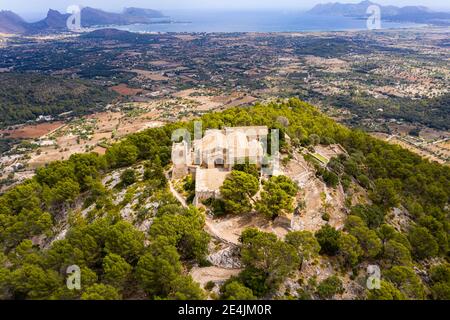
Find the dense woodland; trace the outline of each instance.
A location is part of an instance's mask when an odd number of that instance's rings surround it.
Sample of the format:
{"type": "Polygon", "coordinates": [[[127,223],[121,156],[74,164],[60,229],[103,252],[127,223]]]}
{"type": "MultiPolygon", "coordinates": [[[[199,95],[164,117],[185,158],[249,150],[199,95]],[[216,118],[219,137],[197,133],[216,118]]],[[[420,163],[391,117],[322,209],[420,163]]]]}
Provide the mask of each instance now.
{"type": "MultiPolygon", "coordinates": [[[[171,135],[174,129],[184,127],[193,130],[193,123],[177,123],[131,135],[110,148],[104,157],[94,154],[74,155],[68,161],[56,162],[37,170],[35,177],[0,196],[0,297],[4,299],[109,299],[132,298],[167,299],[204,299],[208,288],[200,288],[186,272],[193,265],[208,266],[206,258],[210,237],[204,230],[204,213],[194,208],[183,209],[167,190],[164,170],[170,165],[171,135]],[[121,203],[113,204],[110,191],[100,182],[107,173],[124,167],[118,188],[132,188],[138,184],[144,187],[140,202],[150,198],[157,204],[154,208],[138,207],[138,214],[142,220],[153,219],[149,231],[144,233],[118,215],[119,211],[127,202],[127,194],[121,203]],[[82,290],[69,291],[65,285],[66,267],[75,264],[80,265],[82,273],[82,290]],[[56,233],[55,225],[65,217],[70,228],[63,238],[51,242],[56,233]],[[93,205],[93,209],[84,215],[80,211],[93,205]],[[137,164],[145,167],[142,175],[136,169],[137,164]]],[[[203,128],[219,128],[225,126],[264,125],[281,130],[290,137],[292,146],[282,143],[285,150],[297,146],[309,147],[314,144],[340,143],[349,153],[332,160],[326,169],[317,166],[317,174],[332,187],[341,183],[345,190],[352,184],[359,184],[369,191],[370,203],[349,207],[344,230],[337,230],[327,225],[315,234],[305,231],[291,232],[284,239],[253,229],[246,230],[241,236],[240,256],[244,269],[239,275],[224,283],[217,298],[225,299],[294,298],[288,293],[279,292],[280,285],[295,272],[301,271],[302,263],[321,257],[329,257],[343,272],[352,272],[357,278],[360,266],[368,263],[380,265],[382,270],[381,289],[364,292],[361,299],[450,299],[449,230],[450,168],[429,162],[402,148],[382,142],[362,132],[348,129],[323,116],[317,109],[295,98],[283,103],[231,109],[202,116],[203,128]],[[386,217],[395,207],[407,211],[408,225],[401,229],[389,225],[386,217]]],[[[221,214],[238,214],[253,210],[271,218],[291,209],[289,200],[298,190],[287,178],[272,178],[264,183],[261,199],[257,204],[247,201],[255,191],[255,179],[249,166],[236,167],[222,188],[223,202],[216,205],[221,214]]],[[[344,290],[338,274],[318,283],[305,279],[297,295],[302,299],[330,299],[344,290]]]]}
{"type": "Polygon", "coordinates": [[[325,98],[326,104],[333,105],[339,108],[347,109],[362,118],[376,119],[378,118],[402,120],[412,123],[419,123],[432,128],[443,130],[449,130],[450,126],[450,95],[446,94],[439,97],[433,98],[426,98],[418,99],[391,97],[383,99],[378,99],[367,95],[341,96],[334,96],[325,98]],[[379,111],[380,108],[384,111],[379,111]]]}
{"type": "Polygon", "coordinates": [[[97,111],[104,107],[115,97],[114,93],[86,81],[77,81],[43,75],[33,74],[9,73],[0,73],[0,112],[2,115],[0,123],[0,127],[15,124],[20,124],[30,120],[36,120],[40,115],[57,117],[60,113],[71,112],[75,116],[97,111]]]}

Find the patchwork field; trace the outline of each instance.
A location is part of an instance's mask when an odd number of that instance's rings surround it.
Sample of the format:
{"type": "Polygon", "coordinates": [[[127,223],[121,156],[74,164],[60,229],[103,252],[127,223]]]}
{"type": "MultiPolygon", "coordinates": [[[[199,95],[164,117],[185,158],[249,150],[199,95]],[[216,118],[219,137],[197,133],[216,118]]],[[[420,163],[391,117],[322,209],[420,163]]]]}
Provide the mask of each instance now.
{"type": "Polygon", "coordinates": [[[35,125],[27,125],[19,126],[16,128],[8,130],[0,130],[0,135],[4,135],[4,136],[12,138],[29,139],[40,138],[56,130],[65,124],[59,121],[57,122],[51,122],[43,123],[35,125]]]}

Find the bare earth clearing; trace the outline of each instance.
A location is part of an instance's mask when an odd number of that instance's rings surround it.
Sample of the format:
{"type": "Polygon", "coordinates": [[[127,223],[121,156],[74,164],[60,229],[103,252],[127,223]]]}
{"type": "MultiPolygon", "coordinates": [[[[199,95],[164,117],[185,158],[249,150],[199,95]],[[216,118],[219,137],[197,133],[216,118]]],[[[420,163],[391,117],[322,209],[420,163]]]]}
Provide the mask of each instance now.
{"type": "Polygon", "coordinates": [[[63,122],[47,122],[49,123],[44,123],[33,125],[28,125],[20,126],[17,128],[10,130],[1,130],[0,135],[5,135],[11,138],[31,139],[36,138],[40,138],[50,133],[59,128],[63,125],[63,122]]]}

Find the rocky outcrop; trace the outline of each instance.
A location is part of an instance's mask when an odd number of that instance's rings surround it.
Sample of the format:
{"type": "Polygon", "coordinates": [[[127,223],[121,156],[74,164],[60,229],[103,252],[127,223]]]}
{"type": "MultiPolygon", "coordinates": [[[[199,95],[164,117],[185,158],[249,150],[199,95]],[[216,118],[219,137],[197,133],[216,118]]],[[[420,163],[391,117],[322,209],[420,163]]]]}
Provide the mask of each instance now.
{"type": "Polygon", "coordinates": [[[228,246],[216,252],[211,254],[207,257],[208,261],[212,263],[215,266],[228,269],[238,269],[242,266],[240,261],[239,252],[239,248],[232,246],[228,246]]]}

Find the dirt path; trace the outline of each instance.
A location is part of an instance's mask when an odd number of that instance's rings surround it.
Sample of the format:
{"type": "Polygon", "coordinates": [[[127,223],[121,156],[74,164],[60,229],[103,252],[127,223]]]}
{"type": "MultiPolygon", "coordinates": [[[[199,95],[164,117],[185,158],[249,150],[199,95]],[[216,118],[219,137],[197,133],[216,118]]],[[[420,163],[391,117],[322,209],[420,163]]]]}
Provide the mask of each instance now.
{"type": "MultiPolygon", "coordinates": [[[[205,229],[212,237],[222,242],[231,246],[238,246],[239,242],[238,237],[230,237],[224,238],[224,234],[223,230],[219,231],[218,229],[217,231],[217,224],[211,217],[207,216],[206,215],[205,229]]],[[[225,235],[226,237],[226,232],[225,235]]]]}
{"type": "MultiPolygon", "coordinates": [[[[237,238],[235,241],[231,241],[222,237],[221,233],[216,229],[215,224],[212,218],[207,216],[206,215],[205,229],[213,238],[231,246],[235,246],[239,244],[237,238]]],[[[173,195],[180,203],[184,208],[185,208],[189,207],[186,201],[177,191],[174,187],[171,180],[168,172],[166,172],[166,177],[168,181],[169,187],[170,190],[173,195]]]]}
{"type": "MultiPolygon", "coordinates": [[[[306,162],[301,154],[295,152],[293,158],[284,169],[285,174],[297,183],[301,190],[301,195],[297,200],[304,201],[305,206],[300,215],[294,215],[291,222],[291,228],[294,230],[304,230],[314,232],[320,229],[327,222],[322,218],[325,207],[325,203],[328,207],[327,210],[330,216],[329,224],[334,227],[339,229],[343,227],[346,215],[343,209],[345,206],[345,194],[341,185],[335,190],[326,186],[322,180],[316,177],[314,169],[306,162]],[[325,196],[324,202],[321,198],[325,196]]],[[[321,147],[320,150],[329,157],[332,157],[336,151],[330,147],[321,147]]]]}
{"type": "Polygon", "coordinates": [[[190,274],[194,280],[198,283],[203,287],[210,281],[217,282],[223,282],[229,279],[230,277],[238,275],[242,269],[228,269],[217,267],[209,267],[203,268],[195,267],[191,269],[190,274]]]}
{"type": "Polygon", "coordinates": [[[176,190],[173,185],[168,172],[166,172],[166,177],[168,181],[169,187],[169,188],[171,192],[174,196],[180,203],[185,209],[186,207],[187,209],[188,205],[186,201],[176,190]]]}

